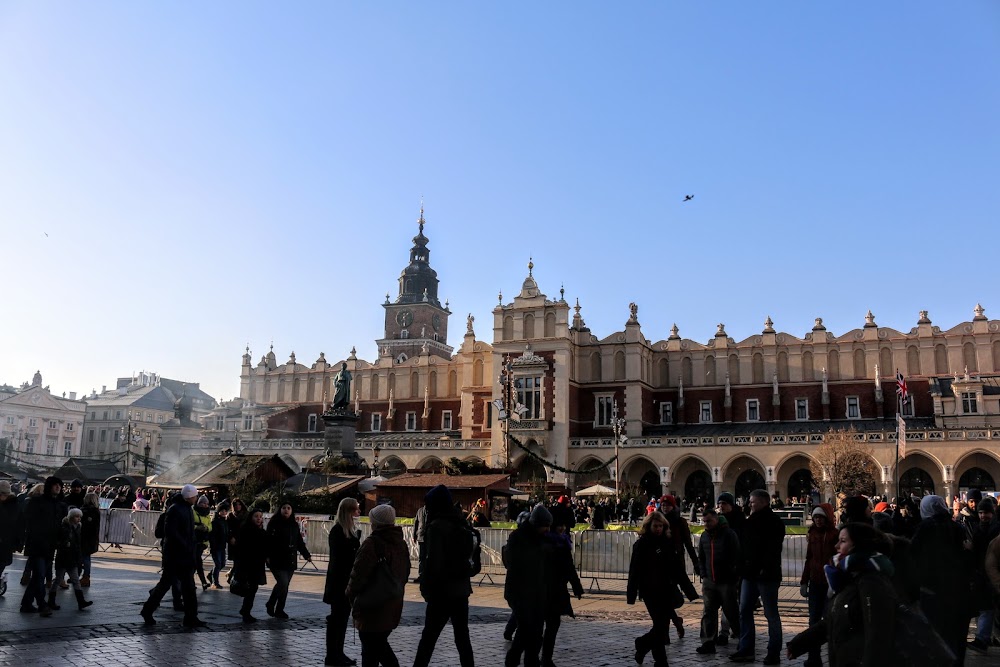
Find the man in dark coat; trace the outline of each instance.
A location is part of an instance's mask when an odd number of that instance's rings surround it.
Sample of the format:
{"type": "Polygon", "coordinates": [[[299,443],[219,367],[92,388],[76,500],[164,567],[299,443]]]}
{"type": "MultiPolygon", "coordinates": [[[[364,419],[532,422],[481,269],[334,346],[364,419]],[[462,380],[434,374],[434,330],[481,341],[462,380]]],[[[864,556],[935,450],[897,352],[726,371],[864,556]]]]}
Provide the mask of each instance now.
{"type": "MultiPolygon", "coordinates": [[[[746,516],[736,504],[734,494],[727,492],[723,492],[718,496],[717,503],[721,518],[725,518],[730,529],[736,536],[741,546],[744,539],[744,528],[746,520],[746,516]]],[[[731,629],[730,620],[725,613],[726,608],[738,607],[739,590],[741,585],[739,576],[736,583],[728,592],[732,597],[732,606],[722,605],[723,615],[719,633],[716,639],[716,645],[724,646],[728,644],[731,629]]],[[[732,619],[738,623],[738,619],[732,619]]]]}
{"type": "Polygon", "coordinates": [[[741,561],[739,540],[729,527],[725,517],[720,517],[716,509],[706,508],[703,514],[705,528],[699,540],[699,553],[700,567],[703,577],[703,596],[704,602],[700,634],[703,645],[695,650],[700,654],[715,654],[716,648],[719,609],[734,620],[736,633],[738,634],[738,610],[736,598],[730,590],[737,585],[741,561]]]}
{"type": "Polygon", "coordinates": [[[85,494],[84,486],[81,480],[75,478],[71,483],[70,488],[70,492],[66,495],[65,500],[68,509],[73,507],[82,508],[83,501],[85,494]]]}
{"type": "Polygon", "coordinates": [[[423,573],[420,578],[420,592],[426,603],[425,622],[414,661],[414,667],[426,667],[430,662],[437,639],[448,621],[452,624],[461,667],[473,667],[474,660],[468,625],[468,599],[472,592],[469,573],[469,556],[472,546],[472,538],[465,519],[454,507],[449,490],[443,484],[430,489],[424,499],[427,510],[426,553],[423,573]]]}
{"type": "Polygon", "coordinates": [[[538,667],[543,635],[544,616],[551,575],[549,571],[552,545],[544,538],[552,523],[551,513],[541,503],[533,508],[528,520],[511,533],[503,555],[507,572],[504,595],[516,618],[517,632],[505,659],[505,667],[515,667],[519,662],[519,656],[524,653],[524,667],[538,667]]]}
{"type": "Polygon", "coordinates": [[[758,489],[750,493],[751,514],[746,521],[742,546],[743,566],[743,579],[740,596],[740,639],[737,652],[729,657],[734,662],[755,662],[755,636],[754,613],[757,601],[761,601],[768,624],[768,639],[767,654],[763,662],[766,666],[780,664],[780,652],[782,644],[782,627],[777,602],[782,573],[781,555],[785,533],[784,522],[770,509],[770,497],[766,490],[758,489]]]}
{"type": "Polygon", "coordinates": [[[167,511],[164,521],[163,556],[162,563],[163,567],[161,577],[141,609],[141,615],[147,625],[155,624],[153,613],[166,593],[171,587],[175,579],[179,581],[182,591],[184,614],[183,625],[188,628],[204,627],[206,624],[197,617],[197,602],[194,575],[198,550],[198,543],[195,536],[193,506],[198,496],[197,488],[192,485],[185,485],[180,492],[180,500],[173,503],[167,511]]]}
{"type": "Polygon", "coordinates": [[[978,527],[972,535],[973,571],[972,589],[973,593],[973,610],[978,612],[976,623],[977,629],[975,639],[967,644],[969,648],[979,653],[986,653],[991,643],[991,637],[994,621],[994,597],[986,569],[986,556],[989,544],[1000,535],[1000,522],[996,521],[997,501],[991,496],[985,496],[977,505],[979,520],[978,527]]]}
{"type": "Polygon", "coordinates": [[[7,587],[7,580],[3,577],[6,566],[11,565],[13,553],[22,549],[21,540],[17,532],[19,508],[17,498],[12,494],[11,485],[6,481],[0,481],[0,596],[5,594],[7,587]]]}
{"type": "Polygon", "coordinates": [[[68,511],[62,500],[62,483],[59,478],[50,477],[45,480],[43,495],[30,498],[25,506],[23,517],[24,532],[24,552],[31,573],[29,582],[21,602],[21,613],[39,612],[41,616],[51,616],[51,611],[46,603],[45,592],[45,581],[52,578],[52,565],[61,528],[61,521],[68,511]],[[32,605],[33,601],[37,603],[37,608],[32,605]]]}

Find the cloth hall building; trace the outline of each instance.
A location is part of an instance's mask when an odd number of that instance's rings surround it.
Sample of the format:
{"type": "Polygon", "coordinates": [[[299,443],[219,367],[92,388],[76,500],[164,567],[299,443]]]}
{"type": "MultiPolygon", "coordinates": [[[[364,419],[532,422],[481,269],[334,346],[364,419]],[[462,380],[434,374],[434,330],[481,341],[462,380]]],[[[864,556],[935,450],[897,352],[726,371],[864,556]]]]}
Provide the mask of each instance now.
{"type": "Polygon", "coordinates": [[[486,338],[479,338],[471,315],[454,348],[449,345],[450,304],[441,304],[421,214],[409,261],[400,276],[397,296],[382,303],[385,326],[374,360],[361,359],[353,349],[347,358],[330,363],[322,352],[311,366],[299,362],[293,353],[280,365],[272,348],[255,365],[248,349],[242,360],[240,396],[204,417],[201,437],[183,442],[181,456],[237,440],[246,453],[277,453],[297,470],[323,454],[323,413],[335,392],[333,380],[343,361],[352,375],[352,409],[358,415],[357,452],[386,477],[410,469],[437,469],[452,456],[512,469],[520,483],[537,477],[575,489],[612,478],[614,470],[599,467],[614,456],[612,412],[616,405],[628,440],[619,448],[621,484],[638,485],[650,493],[712,498],[724,489],[742,495],[761,487],[785,497],[807,495],[813,485],[809,464],[830,429],[852,428],[871,446],[882,483],[872,492],[891,494],[895,475],[896,369],[905,374],[912,400],[904,409],[908,447],[898,471],[903,492],[954,494],[971,487],[992,491],[1000,479],[1000,425],[1000,357],[1000,321],[988,319],[977,304],[971,320],[940,329],[923,310],[913,327],[884,328],[870,311],[859,328],[838,335],[827,330],[819,318],[803,336],[777,330],[769,317],[759,333],[737,342],[719,325],[713,339],[703,342],[683,338],[676,324],[665,336],[643,331],[637,306],[629,306],[621,330],[596,335],[586,325],[579,306],[541,292],[530,267],[514,299],[497,302],[486,338]],[[527,409],[520,421],[510,423],[510,434],[537,455],[568,470],[599,470],[584,475],[546,469],[518,445],[507,448],[493,403],[502,393],[497,380],[507,360],[516,380],[518,400],[527,409]]]}

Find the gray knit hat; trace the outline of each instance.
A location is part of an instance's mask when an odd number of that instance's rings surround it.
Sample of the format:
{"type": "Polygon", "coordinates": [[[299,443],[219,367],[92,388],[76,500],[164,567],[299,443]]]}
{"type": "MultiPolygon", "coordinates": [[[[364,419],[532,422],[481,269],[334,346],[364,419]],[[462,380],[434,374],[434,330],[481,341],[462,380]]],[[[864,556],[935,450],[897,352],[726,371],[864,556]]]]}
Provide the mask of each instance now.
{"type": "Polygon", "coordinates": [[[373,528],[387,526],[391,526],[395,524],[396,513],[392,506],[387,504],[375,506],[369,513],[369,517],[373,528]]]}
{"type": "Polygon", "coordinates": [[[541,503],[537,503],[530,513],[529,522],[534,527],[551,526],[553,519],[551,512],[541,503]]]}

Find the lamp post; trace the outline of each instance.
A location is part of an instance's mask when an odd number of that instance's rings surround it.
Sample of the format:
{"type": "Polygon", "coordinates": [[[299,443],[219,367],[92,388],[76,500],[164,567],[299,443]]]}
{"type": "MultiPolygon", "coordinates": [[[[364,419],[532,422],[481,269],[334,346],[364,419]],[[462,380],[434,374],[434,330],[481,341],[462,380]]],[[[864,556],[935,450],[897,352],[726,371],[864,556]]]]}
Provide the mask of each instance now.
{"type": "Polygon", "coordinates": [[[616,508],[620,500],[620,472],[619,445],[624,444],[627,440],[623,434],[626,423],[625,419],[617,417],[619,413],[618,409],[617,400],[614,400],[612,408],[612,416],[611,425],[614,437],[615,459],[615,496],[616,508]]]}
{"type": "Polygon", "coordinates": [[[380,448],[377,444],[373,444],[373,463],[372,476],[373,478],[378,476],[380,448]]]}
{"type": "Polygon", "coordinates": [[[514,382],[512,370],[512,365],[509,355],[504,360],[498,380],[500,387],[500,397],[493,404],[497,411],[497,418],[500,422],[502,437],[502,449],[501,454],[504,464],[504,469],[509,471],[511,463],[510,457],[509,440],[510,417],[514,403],[514,382]]]}
{"type": "Polygon", "coordinates": [[[145,481],[148,477],[149,458],[151,449],[151,434],[147,432],[146,437],[146,443],[144,449],[144,484],[146,483],[145,481]]]}
{"type": "Polygon", "coordinates": [[[122,427],[122,435],[126,450],[126,454],[122,468],[122,474],[129,475],[131,456],[131,448],[133,444],[138,445],[141,440],[141,436],[137,428],[133,427],[132,422],[132,415],[129,411],[127,424],[122,427]]]}

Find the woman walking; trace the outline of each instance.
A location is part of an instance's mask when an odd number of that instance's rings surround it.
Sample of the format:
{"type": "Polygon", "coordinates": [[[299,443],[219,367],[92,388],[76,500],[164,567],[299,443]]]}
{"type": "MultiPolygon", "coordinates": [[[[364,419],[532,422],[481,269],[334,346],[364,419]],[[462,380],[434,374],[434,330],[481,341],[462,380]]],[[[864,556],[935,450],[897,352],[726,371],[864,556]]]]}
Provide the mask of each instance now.
{"type": "Polygon", "coordinates": [[[360,513],[358,501],[352,498],[345,498],[340,501],[337,511],[335,523],[329,534],[329,563],[325,586],[323,601],[332,608],[327,619],[326,644],[326,655],[324,664],[328,667],[349,667],[357,663],[345,655],[343,648],[351,606],[345,593],[352,569],[360,544],[360,532],[356,527],[356,520],[360,513]]]}
{"type": "Polygon", "coordinates": [[[378,505],[369,514],[373,534],[360,546],[350,577],[346,595],[353,605],[354,622],[362,647],[362,667],[399,667],[399,663],[388,641],[389,636],[400,622],[403,604],[403,587],[410,571],[409,553],[400,527],[395,526],[395,510],[389,505],[378,505]],[[366,604],[365,597],[367,587],[377,585],[377,568],[387,568],[392,581],[399,582],[398,594],[376,605],[366,604]]]}
{"type": "Polygon", "coordinates": [[[311,562],[311,556],[304,542],[298,522],[295,517],[294,511],[290,503],[285,502],[281,506],[278,513],[271,518],[267,527],[269,554],[268,564],[275,581],[271,594],[266,604],[266,610],[269,615],[285,621],[289,618],[284,609],[286,603],[290,581],[297,567],[298,554],[302,555],[306,562],[311,562]]]}
{"type": "Polygon", "coordinates": [[[583,597],[583,589],[573,561],[571,540],[567,526],[555,523],[546,537],[552,545],[549,587],[546,601],[545,624],[542,647],[542,667],[554,667],[553,658],[556,637],[560,627],[562,614],[575,618],[567,586],[571,587],[578,600],[583,597]]]}
{"type": "Polygon", "coordinates": [[[240,555],[239,534],[247,518],[247,512],[245,504],[238,498],[234,498],[232,502],[232,510],[227,519],[229,527],[229,558],[232,560],[233,564],[227,575],[227,581],[231,582],[234,578],[239,582],[239,565],[240,555]]]}
{"type": "Polygon", "coordinates": [[[91,587],[91,575],[92,555],[99,550],[99,539],[101,519],[98,494],[89,491],[83,498],[82,507],[81,540],[81,547],[83,559],[83,575],[80,581],[82,587],[91,587]]]}
{"type": "Polygon", "coordinates": [[[194,523],[195,537],[197,541],[196,571],[200,580],[203,590],[207,590],[210,584],[206,578],[204,567],[204,554],[208,547],[213,523],[210,514],[209,501],[207,495],[201,495],[197,501],[194,510],[194,523]]]}
{"type": "Polygon", "coordinates": [[[671,620],[675,615],[674,610],[683,604],[683,598],[675,580],[678,556],[671,543],[667,519],[660,511],[654,511],[646,516],[638,532],[639,537],[633,547],[629,570],[627,589],[627,604],[635,604],[637,598],[642,599],[651,618],[654,627],[649,632],[635,639],[635,661],[641,664],[647,652],[652,652],[655,667],[667,667],[668,663],[664,646],[668,641],[668,634],[671,620]]]}
{"type": "Polygon", "coordinates": [[[266,584],[265,563],[268,553],[267,536],[263,527],[263,510],[254,507],[250,512],[240,531],[237,539],[240,546],[240,556],[237,580],[245,587],[245,591],[240,613],[244,623],[249,624],[257,620],[251,613],[254,602],[259,586],[266,584]]]}
{"type": "Polygon", "coordinates": [[[68,575],[74,589],[79,611],[83,610],[94,603],[85,600],[79,578],[79,564],[84,560],[81,548],[81,532],[82,510],[73,507],[62,521],[60,528],[59,541],[56,548],[55,563],[56,572],[49,590],[48,601],[49,608],[55,610],[61,609],[54,600],[59,588],[58,582],[62,581],[64,576],[68,575]]]}
{"type": "Polygon", "coordinates": [[[223,501],[218,506],[211,525],[211,531],[209,535],[209,546],[214,566],[211,576],[212,583],[216,589],[222,589],[219,576],[226,563],[227,557],[227,548],[229,541],[230,531],[227,519],[230,507],[227,501],[223,501]]]}

